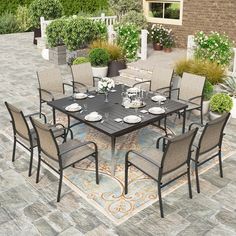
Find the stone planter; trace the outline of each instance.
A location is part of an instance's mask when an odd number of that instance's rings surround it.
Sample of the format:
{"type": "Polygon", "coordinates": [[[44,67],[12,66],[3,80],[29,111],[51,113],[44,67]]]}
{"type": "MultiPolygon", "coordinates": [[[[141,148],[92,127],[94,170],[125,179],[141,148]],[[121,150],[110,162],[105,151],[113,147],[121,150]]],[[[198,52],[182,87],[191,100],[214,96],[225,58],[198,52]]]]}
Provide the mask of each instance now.
{"type": "Polygon", "coordinates": [[[32,31],[34,32],[33,44],[37,45],[37,38],[40,38],[41,36],[41,28],[36,28],[32,31]]]}
{"type": "Polygon", "coordinates": [[[153,49],[159,51],[161,51],[163,48],[163,46],[159,43],[153,43],[153,49]]]}
{"type": "Polygon", "coordinates": [[[85,49],[80,49],[75,51],[71,51],[67,50],[66,61],[67,61],[68,65],[71,65],[73,60],[78,57],[88,57],[89,53],[89,48],[83,48],[85,49]]]}
{"type": "Polygon", "coordinates": [[[233,101],[233,107],[231,111],[231,116],[232,118],[236,118],[236,97],[232,97],[233,101]]]}
{"type": "Polygon", "coordinates": [[[104,67],[92,67],[93,76],[96,77],[103,78],[107,76],[108,70],[108,66],[104,67]]]}
{"type": "Polygon", "coordinates": [[[116,60],[118,61],[113,61],[109,62],[108,67],[108,77],[112,77],[119,76],[119,70],[126,69],[126,62],[123,60],[116,60]]]}
{"type": "MultiPolygon", "coordinates": [[[[206,101],[203,101],[203,115],[206,115],[207,114],[209,110],[210,100],[206,101]]],[[[200,116],[201,112],[200,114],[200,111],[196,110],[193,110],[192,113],[197,116],[200,116]]]]}
{"type": "Polygon", "coordinates": [[[163,48],[164,52],[168,53],[172,52],[172,48],[163,48]]]}
{"type": "Polygon", "coordinates": [[[211,121],[216,119],[220,117],[221,117],[222,114],[215,112],[209,111],[209,120],[211,120],[211,121]]]}
{"type": "Polygon", "coordinates": [[[53,48],[49,49],[49,61],[55,64],[60,65],[66,64],[66,47],[64,46],[60,46],[53,48]]]}

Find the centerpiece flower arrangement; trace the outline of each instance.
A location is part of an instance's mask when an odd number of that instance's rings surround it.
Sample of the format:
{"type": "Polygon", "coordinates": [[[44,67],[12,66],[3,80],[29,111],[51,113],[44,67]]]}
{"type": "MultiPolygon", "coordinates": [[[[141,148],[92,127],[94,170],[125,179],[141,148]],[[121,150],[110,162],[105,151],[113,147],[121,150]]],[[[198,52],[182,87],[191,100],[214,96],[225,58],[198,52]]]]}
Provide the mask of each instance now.
{"type": "Polygon", "coordinates": [[[99,79],[98,86],[98,90],[99,92],[103,92],[104,93],[106,98],[105,97],[105,102],[108,102],[108,93],[111,89],[115,87],[114,79],[113,81],[111,78],[105,77],[103,78],[100,80],[99,79]]]}

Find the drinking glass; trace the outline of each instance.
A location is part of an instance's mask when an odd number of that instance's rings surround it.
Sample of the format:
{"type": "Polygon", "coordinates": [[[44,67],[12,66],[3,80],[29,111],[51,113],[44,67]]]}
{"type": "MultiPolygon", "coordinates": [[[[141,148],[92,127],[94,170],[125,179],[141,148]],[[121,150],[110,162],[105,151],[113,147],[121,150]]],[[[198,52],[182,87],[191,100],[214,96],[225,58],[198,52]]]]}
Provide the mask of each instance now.
{"type": "Polygon", "coordinates": [[[87,103],[85,103],[83,104],[84,110],[85,111],[89,110],[88,109],[87,103]]]}

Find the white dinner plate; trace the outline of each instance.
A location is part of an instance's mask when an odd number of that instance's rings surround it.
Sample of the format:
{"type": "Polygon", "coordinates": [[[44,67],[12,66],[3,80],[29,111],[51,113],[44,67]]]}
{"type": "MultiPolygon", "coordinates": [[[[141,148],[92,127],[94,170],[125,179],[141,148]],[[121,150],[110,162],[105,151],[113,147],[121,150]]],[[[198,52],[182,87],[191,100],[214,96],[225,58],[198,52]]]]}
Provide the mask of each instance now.
{"type": "Polygon", "coordinates": [[[164,109],[160,107],[153,107],[148,110],[149,112],[150,113],[156,115],[162,114],[165,113],[165,109],[164,109]]]}
{"type": "Polygon", "coordinates": [[[76,93],[74,96],[75,99],[84,99],[88,97],[88,95],[84,93],[76,93]]]}
{"type": "Polygon", "coordinates": [[[157,102],[162,102],[166,101],[166,97],[159,95],[155,95],[157,96],[153,96],[152,99],[151,97],[152,101],[157,102]]]}
{"type": "Polygon", "coordinates": [[[102,115],[99,114],[95,116],[93,115],[88,114],[88,115],[85,116],[85,120],[92,122],[96,122],[102,120],[102,115]]]}
{"type": "Polygon", "coordinates": [[[72,112],[76,112],[81,110],[83,108],[77,104],[77,106],[73,104],[70,105],[65,108],[66,111],[72,112]]]}
{"type": "Polygon", "coordinates": [[[132,115],[130,115],[123,118],[124,123],[125,122],[131,124],[135,124],[141,122],[141,118],[138,116],[132,115]]]}

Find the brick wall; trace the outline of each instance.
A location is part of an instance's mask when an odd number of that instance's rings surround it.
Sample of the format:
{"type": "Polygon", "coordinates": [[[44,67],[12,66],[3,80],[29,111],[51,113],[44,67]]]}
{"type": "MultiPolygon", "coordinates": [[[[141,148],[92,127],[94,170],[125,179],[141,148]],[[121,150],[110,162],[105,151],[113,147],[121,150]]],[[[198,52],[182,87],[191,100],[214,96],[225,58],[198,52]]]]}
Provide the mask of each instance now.
{"type": "Polygon", "coordinates": [[[187,44],[187,36],[195,33],[202,30],[207,33],[211,31],[215,31],[223,33],[224,31],[236,44],[236,0],[184,0],[183,7],[183,22],[182,26],[166,25],[166,27],[172,28],[174,33],[176,37],[176,46],[186,48],[187,44]]]}

